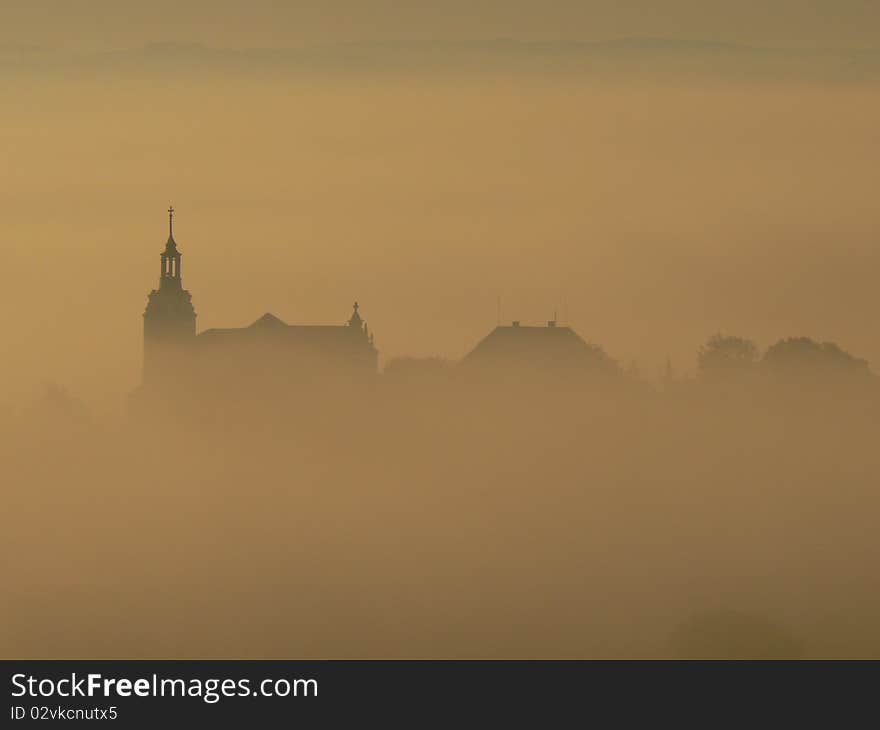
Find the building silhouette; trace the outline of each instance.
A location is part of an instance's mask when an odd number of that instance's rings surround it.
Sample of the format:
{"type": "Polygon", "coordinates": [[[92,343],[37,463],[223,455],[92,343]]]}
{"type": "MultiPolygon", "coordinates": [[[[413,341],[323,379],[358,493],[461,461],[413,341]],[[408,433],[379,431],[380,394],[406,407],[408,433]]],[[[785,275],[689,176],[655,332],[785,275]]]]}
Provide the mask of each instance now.
{"type": "Polygon", "coordinates": [[[237,328],[213,328],[196,334],[196,316],[191,295],[181,284],[181,255],[173,234],[174,208],[169,208],[169,236],[160,258],[161,263],[159,287],[150,292],[144,316],[144,342],[143,385],[146,390],[162,392],[169,382],[183,382],[196,389],[214,386],[227,390],[234,384],[235,390],[296,385],[324,377],[344,376],[348,378],[377,374],[378,355],[372,337],[355,301],[350,319],[338,325],[290,325],[268,312],[249,326],[237,328]]]}
{"type": "MultiPolygon", "coordinates": [[[[337,325],[291,325],[269,312],[245,327],[207,329],[197,334],[196,316],[190,292],[183,287],[181,272],[181,254],[174,237],[174,209],[169,207],[169,236],[161,255],[159,287],[150,292],[144,316],[143,394],[212,393],[235,397],[264,392],[270,395],[331,379],[355,382],[378,373],[378,354],[373,337],[362,317],[357,301],[349,318],[337,325]]],[[[583,340],[574,330],[551,319],[545,326],[526,326],[517,321],[493,329],[457,364],[456,373],[488,375],[491,379],[570,376],[579,377],[593,373],[618,373],[617,364],[600,348],[583,340]]]]}
{"type": "Polygon", "coordinates": [[[616,371],[616,365],[600,348],[585,341],[570,327],[558,325],[554,319],[543,326],[524,326],[517,320],[506,326],[498,325],[464,357],[460,364],[462,371],[475,373],[546,376],[575,375],[600,371],[609,372],[616,371]]]}

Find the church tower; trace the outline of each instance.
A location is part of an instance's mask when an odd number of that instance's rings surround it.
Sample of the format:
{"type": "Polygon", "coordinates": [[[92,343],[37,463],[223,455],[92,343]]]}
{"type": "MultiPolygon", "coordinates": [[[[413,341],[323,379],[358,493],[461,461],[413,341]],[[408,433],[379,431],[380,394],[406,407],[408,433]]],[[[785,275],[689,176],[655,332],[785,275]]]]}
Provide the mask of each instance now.
{"type": "Polygon", "coordinates": [[[149,385],[168,379],[180,365],[187,346],[194,339],[196,331],[196,314],[192,305],[190,293],[182,287],[181,272],[181,256],[173,235],[173,223],[174,209],[169,207],[169,236],[163,252],[160,256],[161,264],[159,287],[150,292],[144,316],[144,366],[143,375],[144,383],[149,385]]]}

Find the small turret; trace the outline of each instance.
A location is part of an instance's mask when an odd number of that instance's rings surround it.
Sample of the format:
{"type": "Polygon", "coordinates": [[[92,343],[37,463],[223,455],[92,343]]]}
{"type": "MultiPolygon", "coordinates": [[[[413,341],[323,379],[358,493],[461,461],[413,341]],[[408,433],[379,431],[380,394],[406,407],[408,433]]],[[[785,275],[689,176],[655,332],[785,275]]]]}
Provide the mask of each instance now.
{"type": "Polygon", "coordinates": [[[352,327],[361,328],[363,323],[363,321],[359,314],[359,305],[357,301],[353,304],[353,313],[351,317],[348,321],[348,325],[352,327]]]}

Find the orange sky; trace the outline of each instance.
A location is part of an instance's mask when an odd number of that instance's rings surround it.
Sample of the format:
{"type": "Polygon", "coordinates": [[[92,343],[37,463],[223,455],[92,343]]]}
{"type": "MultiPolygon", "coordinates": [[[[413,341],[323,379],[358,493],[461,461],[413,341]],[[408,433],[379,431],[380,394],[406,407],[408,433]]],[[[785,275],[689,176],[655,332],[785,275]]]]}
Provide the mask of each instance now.
{"type": "MultiPolygon", "coordinates": [[[[4,246],[6,304],[0,316],[7,346],[2,398],[56,381],[87,397],[117,400],[139,380],[141,317],[148,290],[155,286],[169,203],[176,205],[185,284],[193,293],[200,328],[245,325],[269,310],[289,322],[341,322],[358,298],[384,358],[406,354],[460,357],[495,323],[499,296],[504,319],[543,322],[557,314],[626,365],[633,359],[653,378],[669,356],[679,371],[691,370],[698,345],[717,330],[753,337],[763,346],[793,334],[833,340],[878,367],[876,169],[880,108],[873,80],[814,80],[825,58],[793,77],[695,75],[702,57],[683,55],[673,73],[658,79],[628,70],[610,74],[470,66],[430,74],[401,67],[383,74],[351,67],[336,73],[187,72],[132,66],[103,73],[59,65],[53,73],[0,73],[5,104],[0,154],[0,239],[4,246]]],[[[256,3],[239,26],[224,22],[244,6],[226,2],[205,16],[192,3],[174,10],[158,2],[127,17],[116,2],[72,17],[67,4],[53,4],[50,21],[36,24],[36,3],[13,5],[0,42],[44,43],[94,50],[172,37],[235,46],[403,36],[489,37],[505,32],[498,3],[468,17],[461,5],[451,5],[428,35],[423,32],[437,11],[424,4],[397,15],[377,5],[375,25],[352,5],[335,26],[328,13],[256,3]]],[[[818,4],[776,4],[753,34],[744,29],[758,5],[728,11],[740,19],[720,30],[722,17],[678,3],[667,6],[668,16],[633,16],[637,5],[601,6],[555,5],[533,26],[537,6],[520,3],[504,16],[513,34],[589,38],[666,32],[671,18],[689,18],[678,34],[756,42],[858,45],[871,42],[873,6],[849,2],[820,30],[818,4]]]]}

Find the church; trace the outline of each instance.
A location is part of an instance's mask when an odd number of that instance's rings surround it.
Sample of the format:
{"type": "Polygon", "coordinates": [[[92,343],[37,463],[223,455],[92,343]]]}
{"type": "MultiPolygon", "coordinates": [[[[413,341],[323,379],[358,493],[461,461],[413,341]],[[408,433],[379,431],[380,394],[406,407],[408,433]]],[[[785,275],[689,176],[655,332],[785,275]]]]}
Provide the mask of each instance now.
{"type": "Polygon", "coordinates": [[[185,383],[194,388],[238,389],[252,387],[288,387],[295,383],[308,385],[329,378],[361,378],[377,375],[378,357],[373,336],[361,316],[359,304],[355,301],[350,319],[338,325],[310,325],[288,324],[268,312],[248,326],[236,328],[213,328],[197,333],[196,314],[190,292],[183,287],[181,272],[181,254],[174,237],[174,208],[169,208],[169,236],[160,257],[159,287],[150,292],[144,316],[143,388],[147,392],[161,393],[172,382],[185,383]]]}

